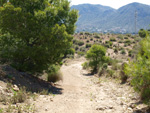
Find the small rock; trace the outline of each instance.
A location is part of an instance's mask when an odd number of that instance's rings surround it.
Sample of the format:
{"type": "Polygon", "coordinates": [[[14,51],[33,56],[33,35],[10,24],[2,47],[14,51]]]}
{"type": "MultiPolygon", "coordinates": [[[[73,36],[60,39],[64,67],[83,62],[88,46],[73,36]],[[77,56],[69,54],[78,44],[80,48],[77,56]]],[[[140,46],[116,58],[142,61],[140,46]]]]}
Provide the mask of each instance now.
{"type": "Polygon", "coordinates": [[[120,105],[124,105],[122,101],[120,104],[120,105]]]}
{"type": "Polygon", "coordinates": [[[129,107],[133,109],[133,108],[137,107],[133,104],[130,104],[129,107]]]}
{"type": "Polygon", "coordinates": [[[19,91],[19,89],[17,85],[14,85],[13,88],[14,89],[12,90],[19,91]]]}
{"type": "Polygon", "coordinates": [[[96,110],[105,110],[107,108],[103,107],[98,107],[100,108],[96,108],[96,110]]]}
{"type": "Polygon", "coordinates": [[[113,109],[113,106],[109,106],[108,109],[113,109]]]}
{"type": "Polygon", "coordinates": [[[128,109],[129,111],[133,111],[133,110],[130,106],[128,109]]]}

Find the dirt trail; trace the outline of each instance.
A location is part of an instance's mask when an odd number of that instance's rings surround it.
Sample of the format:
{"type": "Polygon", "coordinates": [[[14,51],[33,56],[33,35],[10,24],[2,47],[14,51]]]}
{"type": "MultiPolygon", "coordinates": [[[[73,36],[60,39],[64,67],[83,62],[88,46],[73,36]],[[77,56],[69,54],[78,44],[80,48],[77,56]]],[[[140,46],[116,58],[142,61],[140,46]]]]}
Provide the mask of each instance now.
{"type": "Polygon", "coordinates": [[[76,60],[72,61],[67,65],[62,66],[61,71],[63,74],[63,81],[58,82],[55,87],[62,88],[62,94],[59,94],[47,96],[41,95],[35,102],[35,106],[37,109],[36,113],[128,113],[133,112],[132,105],[136,100],[135,94],[134,94],[132,89],[129,86],[125,85],[120,85],[119,83],[115,83],[114,81],[102,78],[101,80],[93,76],[88,75],[88,73],[84,70],[83,70],[81,65],[84,61],[80,59],[81,60],[76,60]]]}

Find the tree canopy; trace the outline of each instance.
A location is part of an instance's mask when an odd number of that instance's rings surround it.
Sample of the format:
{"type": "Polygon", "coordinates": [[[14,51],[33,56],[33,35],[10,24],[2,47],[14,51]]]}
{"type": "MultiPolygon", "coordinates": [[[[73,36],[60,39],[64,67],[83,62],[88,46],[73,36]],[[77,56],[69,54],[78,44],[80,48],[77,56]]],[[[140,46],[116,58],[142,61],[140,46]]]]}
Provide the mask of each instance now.
{"type": "Polygon", "coordinates": [[[62,59],[66,51],[71,47],[72,41],[72,35],[75,30],[75,23],[78,17],[78,11],[70,9],[70,3],[66,0],[9,0],[9,2],[6,0],[1,0],[0,3],[0,49],[1,61],[10,63],[14,67],[19,70],[28,72],[33,73],[39,74],[48,69],[49,65],[59,63],[62,59]]]}

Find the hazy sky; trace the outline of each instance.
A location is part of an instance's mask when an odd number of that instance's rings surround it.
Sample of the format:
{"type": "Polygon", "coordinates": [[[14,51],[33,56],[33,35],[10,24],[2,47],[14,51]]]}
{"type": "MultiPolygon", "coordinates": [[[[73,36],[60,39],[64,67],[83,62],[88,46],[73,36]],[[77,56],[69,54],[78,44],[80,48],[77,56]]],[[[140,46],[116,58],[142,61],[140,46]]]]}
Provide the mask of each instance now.
{"type": "Polygon", "coordinates": [[[112,7],[113,8],[117,9],[122,6],[133,2],[137,2],[150,5],[150,0],[68,0],[71,1],[71,5],[76,5],[86,3],[95,4],[99,4],[112,7]]]}

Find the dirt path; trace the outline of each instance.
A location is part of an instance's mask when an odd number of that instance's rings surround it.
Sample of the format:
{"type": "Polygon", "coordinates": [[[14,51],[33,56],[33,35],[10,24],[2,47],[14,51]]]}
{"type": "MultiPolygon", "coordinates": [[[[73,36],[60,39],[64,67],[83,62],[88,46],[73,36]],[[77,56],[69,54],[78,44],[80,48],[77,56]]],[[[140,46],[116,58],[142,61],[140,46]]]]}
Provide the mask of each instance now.
{"type": "Polygon", "coordinates": [[[47,96],[41,95],[37,100],[35,103],[35,106],[37,109],[36,113],[128,113],[133,112],[133,107],[132,102],[133,104],[136,100],[135,94],[134,94],[132,89],[129,86],[125,85],[120,85],[120,84],[110,80],[102,78],[103,79],[99,79],[93,76],[88,75],[88,73],[84,70],[82,70],[82,66],[80,65],[84,62],[81,60],[71,61],[67,66],[62,66],[61,71],[63,74],[63,81],[58,82],[55,87],[62,88],[62,94],[59,94],[47,96]]]}

